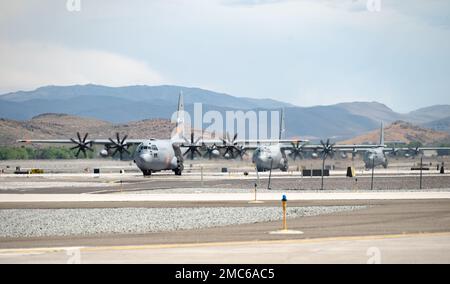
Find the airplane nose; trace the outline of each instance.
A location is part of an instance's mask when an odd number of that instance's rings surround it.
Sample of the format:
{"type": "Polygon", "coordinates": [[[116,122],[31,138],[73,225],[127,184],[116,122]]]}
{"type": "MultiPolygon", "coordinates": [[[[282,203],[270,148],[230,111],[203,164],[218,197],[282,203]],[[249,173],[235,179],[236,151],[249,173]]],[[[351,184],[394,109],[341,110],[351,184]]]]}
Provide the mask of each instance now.
{"type": "Polygon", "coordinates": [[[151,162],[152,160],[152,156],[148,153],[143,153],[145,154],[140,154],[139,157],[140,160],[146,163],[151,162]]]}

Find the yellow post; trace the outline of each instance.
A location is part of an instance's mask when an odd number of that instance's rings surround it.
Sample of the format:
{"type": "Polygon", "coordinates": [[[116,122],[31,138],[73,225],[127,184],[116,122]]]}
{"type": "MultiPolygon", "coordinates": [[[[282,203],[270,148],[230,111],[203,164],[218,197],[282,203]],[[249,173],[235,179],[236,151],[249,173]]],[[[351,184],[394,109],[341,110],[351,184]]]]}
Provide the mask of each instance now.
{"type": "Polygon", "coordinates": [[[283,215],[283,230],[285,230],[286,232],[287,228],[286,211],[287,205],[287,200],[286,195],[283,195],[282,201],[283,215]]]}

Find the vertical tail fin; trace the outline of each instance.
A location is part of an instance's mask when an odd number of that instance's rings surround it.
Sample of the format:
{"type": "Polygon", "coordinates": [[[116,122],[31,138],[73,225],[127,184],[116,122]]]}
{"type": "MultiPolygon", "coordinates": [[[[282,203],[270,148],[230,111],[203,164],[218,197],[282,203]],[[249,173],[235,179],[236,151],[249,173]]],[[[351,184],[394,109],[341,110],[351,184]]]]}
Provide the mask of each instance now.
{"type": "Polygon", "coordinates": [[[180,90],[178,102],[177,115],[177,122],[176,126],[182,125],[184,123],[183,118],[182,112],[184,112],[184,101],[183,92],[181,91],[180,90]]]}
{"type": "Polygon", "coordinates": [[[282,108],[280,114],[280,121],[279,136],[279,140],[285,139],[286,133],[285,117],[285,113],[284,108],[282,108]]]}
{"type": "Polygon", "coordinates": [[[184,92],[180,91],[179,95],[177,111],[176,120],[176,126],[174,136],[173,138],[180,138],[184,137],[185,133],[185,119],[184,102],[184,98],[183,93],[184,92]]]}
{"type": "Polygon", "coordinates": [[[382,121],[381,123],[380,138],[380,145],[385,145],[384,132],[384,126],[382,121]]]}

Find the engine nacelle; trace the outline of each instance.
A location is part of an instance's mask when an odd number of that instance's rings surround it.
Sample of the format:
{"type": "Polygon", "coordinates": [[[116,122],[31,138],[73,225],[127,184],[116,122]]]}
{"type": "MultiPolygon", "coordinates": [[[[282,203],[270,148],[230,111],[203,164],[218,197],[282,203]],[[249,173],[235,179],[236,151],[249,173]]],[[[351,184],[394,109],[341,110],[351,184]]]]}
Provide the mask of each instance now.
{"type": "Polygon", "coordinates": [[[211,152],[213,157],[217,158],[218,156],[219,158],[220,154],[219,150],[216,149],[211,152]]]}
{"type": "Polygon", "coordinates": [[[102,149],[99,154],[100,154],[101,157],[108,157],[109,155],[109,153],[107,149],[102,149]]]}

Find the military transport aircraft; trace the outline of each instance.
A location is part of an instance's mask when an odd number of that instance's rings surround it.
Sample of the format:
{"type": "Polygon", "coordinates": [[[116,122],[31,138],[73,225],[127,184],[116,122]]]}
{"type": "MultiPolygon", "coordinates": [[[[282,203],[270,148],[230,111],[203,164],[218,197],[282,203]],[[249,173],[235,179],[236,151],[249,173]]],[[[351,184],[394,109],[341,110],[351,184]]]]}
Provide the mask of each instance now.
{"type": "MultiPolygon", "coordinates": [[[[388,159],[386,154],[393,156],[397,156],[400,153],[405,153],[404,156],[407,157],[414,157],[426,151],[441,150],[449,150],[450,148],[442,147],[417,147],[413,148],[405,147],[386,147],[384,137],[384,130],[383,123],[381,123],[380,136],[380,146],[372,149],[365,151],[363,159],[365,164],[365,169],[370,169],[378,166],[382,166],[387,169],[388,163],[388,159]]],[[[387,143],[392,144],[392,141],[387,143]]],[[[394,145],[396,142],[393,142],[394,145]]]]}
{"type": "MultiPolygon", "coordinates": [[[[291,155],[294,160],[298,157],[302,157],[303,153],[307,151],[313,151],[312,157],[317,158],[321,156],[326,159],[328,156],[333,157],[335,152],[338,151],[345,155],[344,158],[346,158],[346,153],[351,152],[352,158],[359,152],[363,152],[363,159],[366,169],[371,169],[380,166],[387,168],[388,164],[388,159],[386,153],[392,156],[396,156],[400,153],[405,153],[405,157],[414,157],[425,151],[442,150],[450,150],[450,148],[442,147],[417,147],[413,148],[405,147],[386,147],[384,136],[384,128],[383,123],[381,123],[379,144],[371,145],[340,145],[330,144],[329,138],[325,144],[322,140],[320,145],[299,145],[298,143],[291,148],[291,155]]],[[[388,142],[391,144],[398,142],[388,142]]]]}

